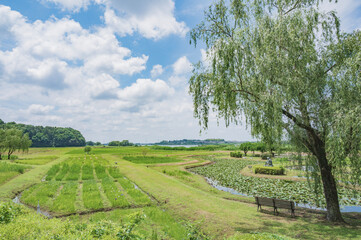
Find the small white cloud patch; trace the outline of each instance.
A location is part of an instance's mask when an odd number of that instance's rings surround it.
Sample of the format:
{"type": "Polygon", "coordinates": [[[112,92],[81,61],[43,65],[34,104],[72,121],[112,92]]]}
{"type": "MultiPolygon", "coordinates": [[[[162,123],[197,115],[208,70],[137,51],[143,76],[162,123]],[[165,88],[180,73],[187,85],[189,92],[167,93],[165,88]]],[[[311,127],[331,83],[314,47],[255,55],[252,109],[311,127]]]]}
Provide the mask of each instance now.
{"type": "Polygon", "coordinates": [[[41,115],[49,113],[50,111],[54,109],[54,106],[46,105],[36,104],[32,104],[28,107],[27,112],[30,114],[41,115]]]}
{"type": "Polygon", "coordinates": [[[154,78],[160,76],[164,71],[162,65],[156,64],[158,65],[154,65],[151,71],[151,75],[153,79],[154,78]]]}
{"type": "Polygon", "coordinates": [[[193,68],[191,63],[186,56],[184,56],[180,58],[173,64],[172,68],[173,67],[174,74],[179,75],[183,74],[187,74],[191,72],[193,68]]]}

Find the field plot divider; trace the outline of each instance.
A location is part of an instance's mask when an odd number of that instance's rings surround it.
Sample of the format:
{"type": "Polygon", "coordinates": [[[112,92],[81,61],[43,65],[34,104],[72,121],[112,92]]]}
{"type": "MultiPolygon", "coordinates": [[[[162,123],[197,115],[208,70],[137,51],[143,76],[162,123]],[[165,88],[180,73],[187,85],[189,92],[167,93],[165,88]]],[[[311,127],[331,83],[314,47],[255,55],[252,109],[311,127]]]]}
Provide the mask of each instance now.
{"type": "Polygon", "coordinates": [[[82,190],[83,186],[82,182],[78,182],[78,186],[76,199],[74,204],[76,212],[84,211],[86,210],[84,206],[83,199],[83,192],[82,190]]]}
{"type": "Polygon", "coordinates": [[[103,189],[101,182],[98,182],[97,180],[97,186],[99,190],[100,194],[103,204],[104,208],[111,208],[112,206],[111,202],[110,201],[107,197],[103,189]]]}

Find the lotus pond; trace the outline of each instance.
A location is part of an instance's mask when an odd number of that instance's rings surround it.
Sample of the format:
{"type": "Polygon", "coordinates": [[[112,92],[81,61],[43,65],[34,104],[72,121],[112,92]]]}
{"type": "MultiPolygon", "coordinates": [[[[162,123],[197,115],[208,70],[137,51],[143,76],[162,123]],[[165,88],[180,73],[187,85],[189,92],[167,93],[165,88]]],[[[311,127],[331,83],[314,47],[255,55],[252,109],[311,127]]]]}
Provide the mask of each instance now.
{"type": "MultiPolygon", "coordinates": [[[[322,195],[318,196],[310,185],[305,181],[293,181],[277,179],[261,178],[241,175],[240,171],[247,166],[252,165],[259,164],[259,162],[240,159],[209,159],[215,162],[215,164],[189,169],[191,171],[216,181],[219,185],[236,190],[238,192],[250,196],[258,196],[281,199],[288,200],[292,200],[300,204],[307,204],[313,206],[323,207],[326,205],[322,195]]],[[[350,206],[361,205],[361,197],[360,193],[345,187],[339,187],[339,193],[340,205],[350,206]]]]}

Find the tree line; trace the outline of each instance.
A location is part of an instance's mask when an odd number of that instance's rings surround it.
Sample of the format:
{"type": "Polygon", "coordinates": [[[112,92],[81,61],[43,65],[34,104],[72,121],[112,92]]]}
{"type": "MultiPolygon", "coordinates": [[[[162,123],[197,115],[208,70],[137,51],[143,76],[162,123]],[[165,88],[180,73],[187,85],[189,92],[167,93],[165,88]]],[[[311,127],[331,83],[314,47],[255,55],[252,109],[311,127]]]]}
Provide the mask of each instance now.
{"type": "Polygon", "coordinates": [[[5,153],[6,155],[7,153],[7,159],[10,159],[12,154],[16,151],[22,151],[24,152],[28,150],[32,143],[27,133],[24,134],[21,130],[12,128],[13,129],[0,129],[0,161],[5,153]]]}
{"type": "Polygon", "coordinates": [[[119,142],[121,141],[112,141],[108,143],[108,146],[132,146],[135,144],[133,143],[132,143],[127,140],[122,140],[124,141],[119,142]]]}
{"type": "Polygon", "coordinates": [[[32,147],[60,147],[81,146],[85,146],[85,139],[81,133],[77,130],[71,128],[53,127],[45,126],[47,127],[20,124],[13,122],[4,123],[0,118],[0,129],[16,129],[20,130],[25,134],[27,134],[29,138],[32,142],[32,147]]]}

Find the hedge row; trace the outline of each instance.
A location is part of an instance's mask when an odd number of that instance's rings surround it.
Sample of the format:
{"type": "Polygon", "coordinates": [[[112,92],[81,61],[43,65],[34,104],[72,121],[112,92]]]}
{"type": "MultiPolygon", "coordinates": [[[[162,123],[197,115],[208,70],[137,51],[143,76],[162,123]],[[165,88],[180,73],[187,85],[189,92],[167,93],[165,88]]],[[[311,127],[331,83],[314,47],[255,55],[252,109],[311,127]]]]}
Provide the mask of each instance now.
{"type": "Polygon", "coordinates": [[[285,174],[285,170],[282,166],[280,167],[273,167],[259,166],[255,166],[254,169],[255,174],[260,174],[277,175],[283,175],[285,174]]]}
{"type": "Polygon", "coordinates": [[[242,158],[242,153],[240,152],[230,152],[230,156],[233,157],[238,158],[242,158]]]}

